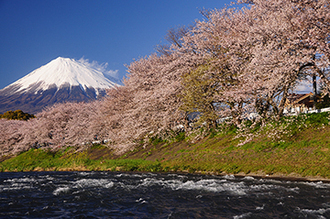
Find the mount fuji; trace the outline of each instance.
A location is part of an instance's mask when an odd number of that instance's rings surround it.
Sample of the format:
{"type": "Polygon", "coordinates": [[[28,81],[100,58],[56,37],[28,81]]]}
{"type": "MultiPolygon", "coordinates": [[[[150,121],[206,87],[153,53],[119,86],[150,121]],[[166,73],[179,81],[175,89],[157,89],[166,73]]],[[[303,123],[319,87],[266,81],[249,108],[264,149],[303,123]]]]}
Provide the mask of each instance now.
{"type": "Polygon", "coordinates": [[[9,110],[15,110],[19,109],[29,113],[36,113],[42,111],[46,106],[50,106],[56,103],[67,102],[67,101],[74,102],[85,102],[97,99],[106,95],[106,89],[110,89],[120,85],[115,78],[111,78],[111,80],[104,75],[102,71],[82,61],[77,61],[73,59],[58,57],[47,64],[33,71],[15,82],[0,90],[0,113],[3,113],[9,110]]]}

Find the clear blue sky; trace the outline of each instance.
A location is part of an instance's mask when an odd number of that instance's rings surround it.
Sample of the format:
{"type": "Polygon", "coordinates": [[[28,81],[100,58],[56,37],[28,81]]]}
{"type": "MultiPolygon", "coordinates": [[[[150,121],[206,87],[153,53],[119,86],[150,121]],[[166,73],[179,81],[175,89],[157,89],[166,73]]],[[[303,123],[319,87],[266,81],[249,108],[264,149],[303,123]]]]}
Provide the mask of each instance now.
{"type": "Polygon", "coordinates": [[[0,0],[0,89],[10,84],[34,70],[60,56],[70,58],[79,59],[83,57],[92,61],[96,61],[101,64],[108,63],[108,70],[118,70],[119,80],[127,74],[124,64],[128,64],[137,59],[153,53],[156,45],[164,42],[163,38],[169,29],[177,26],[192,24],[196,19],[201,20],[203,16],[198,12],[203,8],[207,9],[222,8],[232,0],[0,0]]]}

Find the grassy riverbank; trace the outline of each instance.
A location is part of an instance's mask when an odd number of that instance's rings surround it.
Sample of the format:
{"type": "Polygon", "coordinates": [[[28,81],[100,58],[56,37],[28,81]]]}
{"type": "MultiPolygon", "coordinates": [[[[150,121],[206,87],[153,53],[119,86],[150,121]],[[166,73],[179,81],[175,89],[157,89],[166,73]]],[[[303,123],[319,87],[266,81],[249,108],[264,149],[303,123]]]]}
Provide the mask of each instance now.
{"type": "Polygon", "coordinates": [[[203,173],[253,175],[277,177],[303,177],[319,179],[323,178],[330,179],[330,132],[329,117],[326,113],[287,118],[279,122],[270,123],[262,128],[258,125],[245,130],[242,137],[236,128],[230,128],[213,131],[205,138],[200,139],[193,135],[185,138],[182,134],[170,142],[155,138],[132,151],[120,156],[116,155],[110,150],[103,146],[94,146],[82,152],[78,152],[72,147],[55,153],[38,149],[32,149],[17,156],[5,160],[0,163],[0,171],[86,171],[90,170],[103,171],[148,171],[153,172],[172,171],[196,173],[203,173]],[[254,136],[250,141],[241,145],[246,136],[254,136]]]}

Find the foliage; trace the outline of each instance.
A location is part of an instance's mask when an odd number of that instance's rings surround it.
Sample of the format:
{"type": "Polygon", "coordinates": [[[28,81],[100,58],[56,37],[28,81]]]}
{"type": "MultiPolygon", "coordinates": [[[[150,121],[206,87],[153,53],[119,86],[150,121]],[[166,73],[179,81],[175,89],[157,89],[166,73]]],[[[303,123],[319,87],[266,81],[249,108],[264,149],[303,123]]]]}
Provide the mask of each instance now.
{"type": "Polygon", "coordinates": [[[149,142],[153,144],[153,145],[157,145],[161,143],[166,142],[164,140],[156,135],[156,136],[151,137],[149,140],[149,142]]]}
{"type": "Polygon", "coordinates": [[[185,133],[186,132],[180,132],[175,136],[175,140],[179,142],[185,140],[185,136],[186,138],[185,133]]]}
{"type": "Polygon", "coordinates": [[[2,114],[0,114],[0,119],[3,118],[3,119],[14,120],[25,120],[25,121],[36,117],[32,114],[25,113],[21,110],[17,110],[15,111],[8,111],[2,114]]]}
{"type": "Polygon", "coordinates": [[[330,101],[329,94],[324,94],[326,95],[322,95],[321,94],[322,98],[320,98],[318,102],[315,105],[316,109],[320,109],[330,107],[330,101]]]}
{"type": "Polygon", "coordinates": [[[189,113],[198,112],[199,114],[199,122],[195,125],[200,125],[206,121],[207,127],[215,127],[218,116],[216,112],[215,106],[216,102],[214,97],[217,93],[217,89],[215,84],[219,82],[203,73],[209,66],[199,66],[197,69],[188,73],[183,76],[183,82],[184,88],[182,92],[182,98],[183,104],[181,108],[184,111],[191,112],[189,113]]]}

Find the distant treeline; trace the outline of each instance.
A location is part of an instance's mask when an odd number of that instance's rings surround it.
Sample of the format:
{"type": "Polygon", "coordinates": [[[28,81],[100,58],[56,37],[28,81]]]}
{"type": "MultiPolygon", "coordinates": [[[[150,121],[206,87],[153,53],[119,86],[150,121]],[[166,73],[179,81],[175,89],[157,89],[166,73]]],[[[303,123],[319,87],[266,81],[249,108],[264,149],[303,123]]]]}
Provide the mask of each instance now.
{"type": "Polygon", "coordinates": [[[25,113],[21,110],[11,111],[12,110],[8,111],[2,114],[0,114],[0,118],[4,118],[10,120],[26,120],[24,121],[31,119],[31,118],[35,118],[35,115],[31,114],[25,113]]]}

